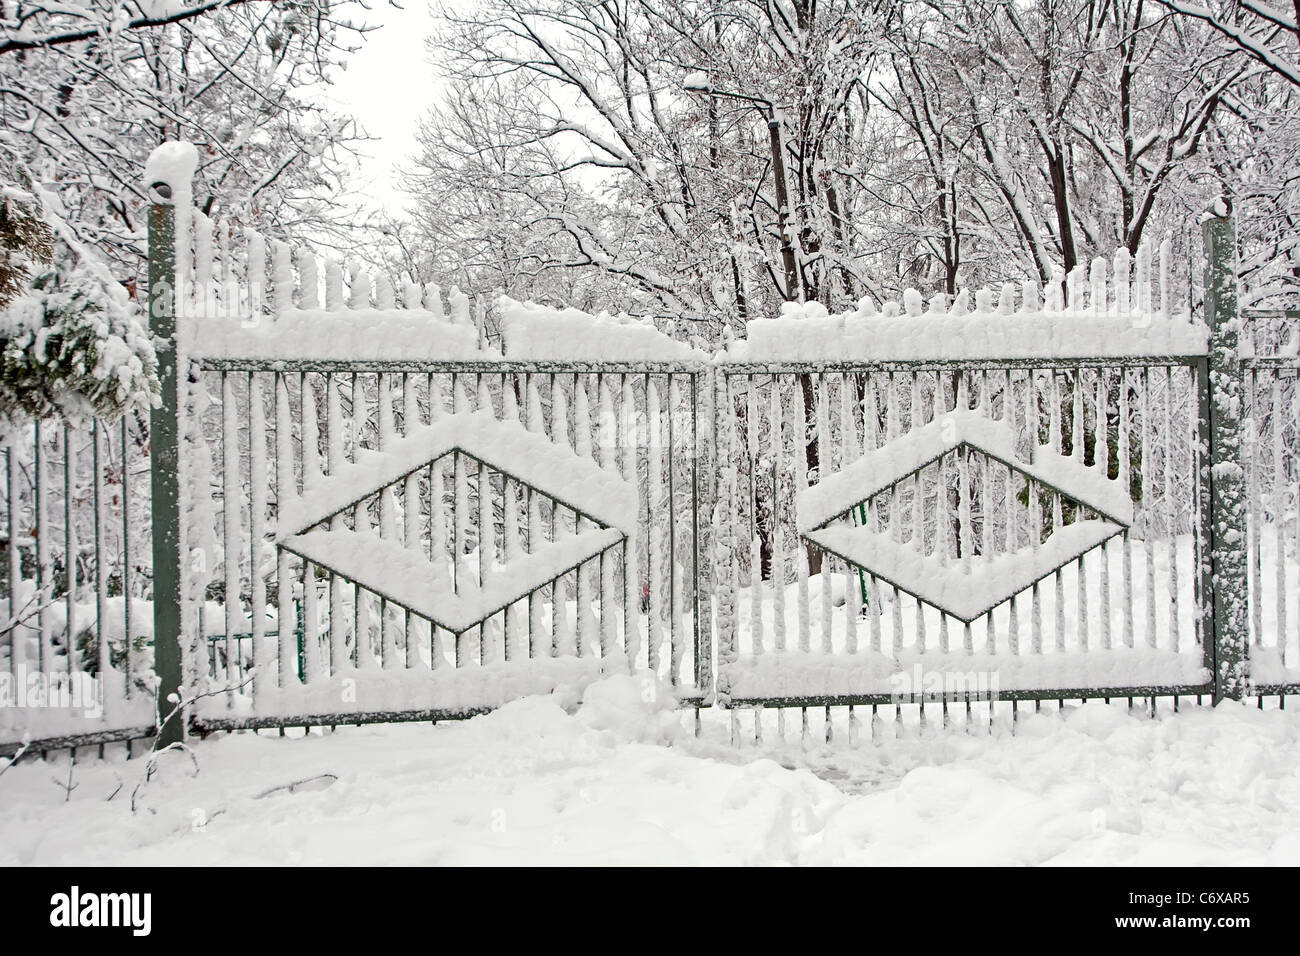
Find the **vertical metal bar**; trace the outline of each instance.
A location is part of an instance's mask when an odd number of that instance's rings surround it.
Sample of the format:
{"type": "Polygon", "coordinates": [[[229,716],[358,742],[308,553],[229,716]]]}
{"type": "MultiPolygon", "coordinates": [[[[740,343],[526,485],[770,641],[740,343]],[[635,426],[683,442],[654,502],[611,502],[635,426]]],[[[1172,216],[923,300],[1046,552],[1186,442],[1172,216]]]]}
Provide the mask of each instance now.
{"type": "MultiPolygon", "coordinates": [[[[698,691],[707,692],[712,682],[713,637],[710,633],[708,642],[704,642],[701,618],[700,581],[702,566],[700,551],[700,509],[699,470],[702,451],[700,440],[698,412],[699,397],[698,372],[691,372],[689,378],[690,384],[691,428],[692,542],[693,561],[691,583],[692,626],[695,651],[694,683],[698,691]]],[[[730,589],[729,599],[733,608],[735,600],[735,575],[729,575],[723,586],[730,589]]],[[[721,466],[729,470],[734,468],[733,456],[729,455],[721,466]]],[[[727,415],[732,418],[732,406],[728,400],[727,415]]],[[[734,548],[729,559],[734,561],[734,548]]],[[[734,534],[734,526],[729,533],[734,534]]],[[[734,503],[734,493],[731,498],[734,503]]]]}
{"type": "Polygon", "coordinates": [[[1140,406],[1142,419],[1141,434],[1141,476],[1140,480],[1143,515],[1145,586],[1145,613],[1146,645],[1152,648],[1157,646],[1155,582],[1155,553],[1154,542],[1156,509],[1154,502],[1155,479],[1153,458],[1154,446],[1154,430],[1151,419],[1151,377],[1149,369],[1143,368],[1141,378],[1142,393],[1140,406]]]}
{"type": "MultiPolygon", "coordinates": [[[[630,668],[636,669],[639,659],[639,575],[636,568],[637,541],[635,526],[624,542],[622,556],[624,593],[623,636],[625,654],[630,668]]],[[[621,477],[635,489],[640,488],[637,472],[638,450],[634,382],[627,374],[621,374],[619,382],[618,417],[622,434],[621,477]]],[[[532,625],[532,610],[530,606],[530,634],[532,625]]],[[[530,548],[532,547],[530,527],[530,548]]]]}
{"type": "Polygon", "coordinates": [[[664,547],[662,536],[657,532],[652,509],[663,506],[658,498],[662,492],[663,478],[663,453],[661,431],[661,406],[657,383],[647,374],[645,382],[647,433],[647,526],[647,660],[649,669],[658,675],[660,663],[660,642],[662,638],[663,596],[663,576],[665,561],[662,552],[664,547]]]}
{"type": "MultiPolygon", "coordinates": [[[[370,639],[370,626],[368,592],[359,585],[354,585],[353,629],[354,633],[354,664],[359,668],[368,668],[377,665],[370,639]]],[[[368,421],[364,379],[354,371],[351,377],[351,388],[350,395],[352,403],[350,421],[353,442],[351,460],[354,464],[361,459],[362,443],[368,421]]],[[[363,500],[356,505],[353,512],[354,531],[372,533],[367,501],[363,500]]]]}
{"type": "Polygon", "coordinates": [[[1208,479],[1212,513],[1209,525],[1212,574],[1213,621],[1216,651],[1215,699],[1239,699],[1245,694],[1247,681],[1248,597],[1246,593],[1245,506],[1241,439],[1242,379],[1238,351],[1239,325],[1236,231],[1225,200],[1219,200],[1202,219],[1202,233],[1205,256],[1204,281],[1204,306],[1210,330],[1209,377],[1210,382],[1208,479]]]}
{"type": "MultiPolygon", "coordinates": [[[[980,466],[979,498],[980,530],[980,551],[982,559],[986,562],[991,559],[993,548],[993,522],[994,514],[991,469],[992,462],[987,456],[979,455],[976,459],[980,466]]],[[[982,370],[980,374],[980,394],[977,406],[983,418],[989,419],[993,418],[993,405],[990,393],[988,370],[982,370]]],[[[991,610],[985,619],[986,637],[985,643],[987,653],[992,654],[997,653],[996,633],[994,625],[994,615],[991,610]]]]}
{"type": "MultiPolygon", "coordinates": [[[[1119,386],[1117,437],[1117,469],[1118,479],[1125,494],[1132,500],[1132,467],[1130,442],[1131,422],[1129,370],[1121,367],[1118,372],[1119,386]]],[[[1133,648],[1133,588],[1131,528],[1126,527],[1120,536],[1122,589],[1121,614],[1122,643],[1126,647],[1133,648]]]]}
{"type": "MultiPolygon", "coordinates": [[[[1109,440],[1108,417],[1110,375],[1108,369],[1098,369],[1095,393],[1094,464],[1102,480],[1109,480],[1109,440]]],[[[1110,574],[1111,542],[1108,538],[1099,549],[1100,568],[1099,589],[1101,640],[1103,649],[1110,650],[1113,644],[1111,614],[1112,603],[1110,574]]]]}
{"type": "MultiPolygon", "coordinates": [[[[1063,454],[1062,405],[1064,401],[1061,386],[1062,375],[1055,368],[1050,372],[1051,380],[1050,400],[1052,404],[1049,421],[1049,440],[1053,454],[1063,454]]],[[[1064,580],[1063,569],[1058,567],[1053,575],[1055,607],[1055,647],[1059,653],[1066,649],[1065,637],[1066,623],[1064,603],[1064,580]]],[[[1054,489],[1051,493],[1051,510],[1052,532],[1054,535],[1061,530],[1063,523],[1062,496],[1054,489]]]]}
{"type": "MultiPolygon", "coordinates": [[[[105,618],[107,611],[107,572],[105,561],[108,549],[103,520],[104,492],[102,443],[104,436],[103,425],[96,419],[92,429],[93,451],[93,504],[94,512],[93,523],[95,567],[96,621],[96,641],[98,670],[101,681],[105,681],[111,664],[111,656],[105,633],[105,618]]],[[[125,645],[129,655],[129,640],[125,645]]]]}
{"type": "MultiPolygon", "coordinates": [[[[283,687],[297,683],[298,677],[305,683],[318,676],[319,668],[315,629],[317,619],[312,568],[304,559],[301,563],[302,598],[302,635],[303,656],[301,676],[295,673],[294,636],[288,629],[289,614],[293,611],[292,562],[289,552],[276,548],[278,684],[283,687]]],[[[274,376],[275,408],[275,477],[277,522],[282,524],[290,504],[297,496],[294,478],[292,439],[292,417],[287,375],[278,371],[274,376]]],[[[316,453],[306,447],[309,433],[314,436],[316,423],[307,421],[310,386],[304,375],[299,375],[303,442],[303,479],[306,486],[310,469],[308,458],[316,453]]],[[[289,530],[281,526],[278,530],[282,535],[289,530]]]]}
{"type": "MultiPolygon", "coordinates": [[[[1031,367],[1027,371],[1026,391],[1027,419],[1029,429],[1029,462],[1033,462],[1039,451],[1041,426],[1038,396],[1038,382],[1035,370],[1031,367]]],[[[1027,480],[1027,503],[1029,518],[1029,540],[1031,550],[1039,550],[1042,542],[1042,516],[1037,481],[1027,480]]],[[[1031,587],[1031,654],[1038,655],[1042,654],[1042,597],[1040,584],[1036,581],[1031,587]]]]}
{"type": "MultiPolygon", "coordinates": [[[[804,383],[808,383],[811,392],[811,376],[801,376],[793,382],[792,392],[794,407],[791,416],[791,429],[794,440],[792,461],[793,465],[794,495],[796,499],[808,486],[807,447],[809,443],[808,432],[808,420],[810,412],[815,415],[815,410],[808,408],[804,395],[804,383]]],[[[799,536],[796,524],[792,520],[790,536],[796,573],[796,599],[797,645],[800,651],[805,653],[810,650],[809,563],[808,550],[799,536]]]]}
{"type": "MultiPolygon", "coordinates": [[[[1300,369],[1292,380],[1292,412],[1290,417],[1296,449],[1300,453],[1300,369]]],[[[1295,466],[1295,478],[1292,489],[1294,506],[1293,510],[1295,539],[1298,551],[1300,548],[1300,461],[1293,461],[1295,466]]],[[[1296,561],[1296,577],[1293,594],[1300,596],[1300,560],[1296,561]]],[[[1294,631],[1298,653],[1300,650],[1300,626],[1294,631]]],[[[1297,624],[1300,625],[1300,599],[1297,603],[1297,624]]],[[[1291,659],[1295,662],[1300,662],[1300,652],[1297,656],[1291,659]]],[[[1283,663],[1285,666],[1286,660],[1284,655],[1283,663]]],[[[1278,562],[1280,567],[1285,562],[1278,562]]]]}
{"type": "MultiPolygon", "coordinates": [[[[494,548],[495,527],[492,502],[490,473],[486,463],[480,460],[477,470],[477,526],[475,530],[477,541],[478,587],[482,588],[486,585],[491,569],[489,565],[494,548]]],[[[480,664],[491,662],[492,658],[488,648],[489,630],[486,620],[476,628],[478,635],[480,664]]],[[[579,643],[577,654],[581,657],[582,649],[579,643]]],[[[581,618],[581,606],[577,612],[581,618]]]]}
{"type": "Polygon", "coordinates": [[[771,571],[770,576],[773,595],[774,629],[774,646],[777,653],[785,653],[787,644],[787,627],[785,611],[785,578],[784,537],[780,515],[780,475],[784,469],[783,420],[780,379],[777,375],[772,375],[771,382],[769,440],[772,461],[771,470],[771,483],[772,495],[770,509],[772,519],[771,542],[771,571]]]}
{"type": "Polygon", "coordinates": [[[1273,428],[1271,449],[1273,469],[1273,476],[1271,500],[1275,537],[1275,560],[1276,644],[1280,663],[1285,664],[1287,645],[1287,596],[1285,587],[1287,494],[1285,475],[1286,464],[1284,444],[1284,428],[1286,420],[1283,410],[1281,378],[1277,370],[1273,370],[1271,399],[1273,428]]]}
{"type": "MultiPolygon", "coordinates": [[[[587,655],[596,643],[592,638],[593,615],[590,560],[581,562],[575,569],[573,576],[575,603],[575,648],[578,658],[587,655]]],[[[573,406],[574,430],[573,450],[580,457],[591,458],[591,429],[589,380],[587,376],[575,372],[572,384],[574,397],[573,406]]],[[[574,533],[581,536],[590,526],[582,517],[575,515],[574,533]]]]}
{"type": "MultiPolygon", "coordinates": [[[[19,432],[15,431],[11,435],[5,451],[6,470],[7,524],[8,535],[7,550],[8,557],[9,617],[16,620],[20,609],[17,604],[21,585],[21,556],[18,544],[19,539],[16,446],[19,432]]],[[[18,639],[19,628],[15,625],[9,630],[10,660],[11,673],[17,673],[19,664],[25,664],[25,644],[18,639]]]]}
{"type": "Polygon", "coordinates": [[[1166,399],[1163,418],[1165,463],[1163,479],[1167,541],[1169,603],[1169,648],[1176,653],[1179,649],[1180,643],[1178,551],[1177,505],[1174,483],[1174,448],[1173,407],[1175,392],[1174,368],[1170,366],[1165,369],[1166,399]]]}
{"type": "Polygon", "coordinates": [[[64,489],[66,607],[66,621],[65,638],[68,657],[68,669],[71,674],[81,670],[80,649],[78,645],[77,608],[76,600],[77,586],[78,552],[79,548],[76,531],[76,518],[74,499],[77,477],[77,461],[71,428],[65,425],[63,433],[65,482],[64,489]]]}
{"type": "Polygon", "coordinates": [[[52,625],[46,609],[52,598],[52,576],[50,564],[49,547],[51,537],[47,513],[48,503],[47,498],[45,453],[42,446],[44,437],[41,422],[37,421],[34,425],[34,460],[35,521],[37,558],[36,567],[36,595],[39,638],[38,645],[38,670],[43,674],[50,674],[53,670],[52,625]]]}
{"type": "Polygon", "coordinates": [[[1252,369],[1243,373],[1246,392],[1245,416],[1242,422],[1244,453],[1248,460],[1246,476],[1247,512],[1248,596],[1250,611],[1251,647],[1262,647],[1263,630],[1262,611],[1263,604],[1261,543],[1264,520],[1261,496],[1260,459],[1263,429],[1263,415],[1259,393],[1259,375],[1257,370],[1252,369]]]}
{"type": "MultiPolygon", "coordinates": [[[[416,552],[420,551],[420,506],[419,471],[413,471],[406,480],[403,491],[403,540],[406,547],[416,552]]],[[[409,373],[402,373],[403,404],[403,437],[412,437],[420,426],[416,375],[409,373]]],[[[418,654],[412,641],[411,614],[407,609],[402,618],[402,642],[404,666],[409,669],[418,663],[418,654]]]]}
{"type": "MultiPolygon", "coordinates": [[[[388,450],[393,437],[394,421],[392,386],[391,377],[381,373],[377,378],[377,408],[378,450],[382,453],[388,450]]],[[[381,597],[379,603],[380,666],[385,669],[397,667],[395,633],[389,621],[390,614],[388,601],[381,597]]],[[[379,537],[386,540],[395,534],[395,525],[393,492],[391,488],[380,490],[378,495],[379,521],[379,537]]]]}
{"type": "MultiPolygon", "coordinates": [[[[919,551],[924,550],[923,470],[913,475],[910,485],[912,503],[911,518],[912,522],[911,539],[919,551]]],[[[936,469],[937,481],[935,488],[935,530],[934,553],[942,562],[941,542],[946,542],[946,497],[943,492],[944,478],[942,456],[936,469]]],[[[901,430],[899,403],[900,384],[895,373],[890,372],[887,379],[888,389],[886,408],[886,439],[891,442],[898,438],[901,430]]],[[[888,499],[888,523],[895,541],[902,541],[905,517],[902,481],[892,485],[888,499]]],[[[919,372],[913,370],[909,377],[909,428],[914,429],[922,424],[919,372]]],[[[920,653],[925,651],[927,639],[924,605],[921,600],[915,600],[915,645],[920,653]]],[[[902,647],[901,593],[894,587],[894,623],[892,652],[896,655],[902,647]]],[[[935,372],[933,379],[931,420],[946,411],[946,400],[941,399],[942,387],[941,373],[935,372]]],[[[946,650],[946,621],[940,611],[941,645],[946,650]]]]}
{"type": "Polygon", "coordinates": [[[745,375],[746,391],[746,408],[748,479],[747,501],[750,511],[749,543],[750,563],[749,583],[750,593],[750,650],[755,655],[763,653],[764,635],[762,555],[759,515],[759,493],[758,471],[760,456],[758,450],[760,418],[756,379],[753,374],[745,375]]]}
{"type": "Polygon", "coordinates": [[[1197,404],[1197,454],[1195,471],[1197,522],[1196,558],[1198,593],[1196,616],[1203,665],[1212,675],[1216,669],[1214,627],[1213,569],[1211,548],[1213,511],[1210,487],[1210,407],[1211,397],[1208,360],[1199,360],[1195,367],[1197,404]]]}
{"type": "MultiPolygon", "coordinates": [[[[133,663],[130,651],[132,644],[132,559],[130,533],[131,511],[130,506],[131,500],[129,466],[128,417],[124,417],[121,424],[122,464],[121,473],[122,493],[122,564],[123,624],[127,650],[124,665],[124,683],[127,698],[132,697],[133,663]]],[[[160,690],[159,719],[168,711],[162,709],[167,698],[160,690]]],[[[155,631],[155,663],[157,663],[159,652],[159,642],[155,631]]],[[[155,604],[155,628],[158,624],[157,609],[155,604]]],[[[181,626],[177,607],[177,628],[181,626]]],[[[155,567],[155,593],[158,587],[155,567]]],[[[183,728],[178,726],[176,732],[180,733],[183,728]]],[[[180,678],[178,672],[177,681],[178,688],[180,678]]],[[[179,642],[176,650],[179,657],[179,642]]],[[[179,673],[179,662],[176,666],[179,673]]]]}
{"type": "MultiPolygon", "coordinates": [[[[852,464],[858,457],[858,447],[856,419],[856,379],[846,373],[841,373],[840,378],[839,408],[841,429],[840,444],[840,470],[852,464]]],[[[858,653],[858,619],[865,596],[866,582],[864,573],[845,562],[844,567],[845,589],[845,629],[844,650],[848,653],[858,653]]],[[[850,711],[850,738],[856,733],[854,718],[850,711]]]]}
{"type": "MultiPolygon", "coordinates": [[[[330,475],[338,474],[344,465],[344,447],[341,393],[337,377],[331,373],[327,373],[325,382],[326,392],[326,464],[330,475]]],[[[337,572],[329,571],[330,612],[329,616],[330,662],[332,675],[339,675],[349,662],[346,646],[344,584],[337,572]]],[[[345,528],[344,519],[340,514],[331,519],[330,530],[339,530],[345,528]]]]}
{"type": "Polygon", "coordinates": [[[240,630],[240,558],[242,550],[239,543],[241,529],[240,506],[240,480],[238,422],[233,378],[228,372],[221,372],[222,413],[222,485],[224,586],[223,591],[225,632],[223,642],[225,657],[223,674],[213,675],[227,684],[227,706],[234,706],[234,686],[237,681],[240,646],[236,636],[240,630]]]}
{"type": "MultiPolygon", "coordinates": [[[[815,388],[817,443],[819,454],[818,483],[830,473],[831,457],[835,450],[831,437],[829,405],[830,381],[826,374],[820,373],[813,379],[815,388]]],[[[819,578],[820,603],[819,644],[823,653],[830,654],[833,650],[833,611],[831,581],[833,560],[830,555],[824,553],[819,578]]]]}
{"type": "MultiPolygon", "coordinates": [[[[1085,462],[1084,444],[1086,432],[1087,401],[1083,367],[1075,369],[1073,403],[1072,456],[1082,469],[1085,462]]],[[[1089,600],[1086,555],[1081,555],[1076,562],[1076,644],[1080,650],[1087,650],[1089,645],[1089,600]]],[[[1074,522],[1083,521],[1082,507],[1076,501],[1074,522]]]]}
{"type": "MultiPolygon", "coordinates": [[[[181,595],[181,513],[179,471],[179,420],[181,413],[178,390],[176,334],[176,213],[172,203],[161,199],[156,188],[148,219],[149,326],[157,354],[161,401],[150,412],[151,517],[155,669],[158,679],[158,705],[160,722],[173,707],[168,702],[181,694],[182,672],[181,638],[182,628],[181,595]]],[[[180,716],[161,725],[158,746],[180,743],[184,733],[184,717],[180,716]]],[[[126,484],[128,447],[123,419],[123,484],[124,540],[128,533],[126,484]]],[[[124,601],[129,622],[130,593],[124,580],[124,601]]],[[[124,562],[124,579],[130,566],[124,562]]],[[[127,630],[128,649],[131,635],[127,630]]]]}
{"type": "MultiPolygon", "coordinates": [[[[621,594],[621,589],[616,587],[617,554],[613,548],[605,548],[599,557],[599,634],[600,656],[605,659],[611,656],[616,642],[616,594],[621,594]]],[[[617,421],[610,377],[600,372],[595,378],[598,407],[598,465],[612,474],[617,474],[617,454],[618,444],[617,421]]],[[[514,533],[516,545],[518,540],[518,500],[512,490],[509,506],[515,519],[514,533]]]]}
{"type": "Polygon", "coordinates": [[[668,541],[666,570],[668,593],[669,680],[676,687],[680,682],[679,666],[681,650],[680,645],[681,641],[677,585],[677,529],[675,491],[676,450],[675,445],[675,413],[679,392],[675,376],[671,372],[666,375],[667,405],[667,454],[666,458],[668,541]]]}
{"type": "MultiPolygon", "coordinates": [[[[269,673],[271,660],[266,643],[266,582],[261,570],[262,547],[264,542],[269,479],[267,466],[266,419],[261,373],[251,372],[248,381],[249,433],[250,521],[249,531],[250,626],[249,630],[255,672],[258,676],[249,691],[255,694],[276,683],[261,678],[262,673],[269,673]]],[[[287,643],[291,642],[293,634],[287,620],[276,623],[287,643]]],[[[272,396],[278,393],[282,373],[275,372],[272,383],[272,396]]]]}

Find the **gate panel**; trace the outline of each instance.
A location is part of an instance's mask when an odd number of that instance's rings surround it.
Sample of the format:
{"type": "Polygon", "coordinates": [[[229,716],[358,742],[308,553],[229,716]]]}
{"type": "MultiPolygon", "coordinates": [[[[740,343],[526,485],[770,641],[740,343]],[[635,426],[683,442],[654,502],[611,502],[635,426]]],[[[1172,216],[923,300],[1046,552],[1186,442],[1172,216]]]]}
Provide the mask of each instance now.
{"type": "MultiPolygon", "coordinates": [[[[181,320],[183,342],[211,400],[199,423],[212,458],[215,536],[190,571],[206,592],[194,720],[201,729],[465,716],[527,694],[581,686],[610,671],[649,667],[686,702],[707,702],[711,683],[711,615],[699,504],[711,411],[708,367],[697,354],[657,359],[656,351],[675,344],[652,329],[580,317],[587,334],[556,338],[574,358],[510,359],[485,344],[482,317],[460,293],[407,285],[399,298],[386,279],[316,260],[253,236],[245,244],[195,212],[194,281],[181,320]],[[583,358],[593,339],[636,346],[628,359],[583,358]]],[[[534,333],[548,315],[528,315],[534,333]]]]}
{"type": "Polygon", "coordinates": [[[1046,290],[1005,288],[995,311],[991,292],[979,293],[974,313],[939,296],[925,312],[919,296],[841,317],[803,306],[780,320],[751,323],[750,336],[720,363],[730,432],[724,438],[735,477],[727,482],[727,518],[737,531],[721,577],[738,581],[738,598],[721,628],[719,699],[733,706],[793,706],[1206,694],[1212,692],[1215,649],[1205,612],[1209,587],[1205,417],[1207,328],[1174,311],[1168,287],[1152,296],[1150,262],[1140,254],[1135,282],[1126,253],[1116,258],[1113,279],[1102,262],[1046,290]]]}
{"type": "Polygon", "coordinates": [[[689,414],[686,398],[698,389],[699,371],[592,368],[560,372],[504,361],[391,369],[237,368],[233,359],[208,372],[211,391],[223,396],[207,417],[207,432],[221,434],[223,572],[204,619],[210,680],[231,690],[200,710],[200,724],[213,727],[468,715],[562,685],[579,686],[631,662],[660,674],[688,701],[706,699],[709,634],[691,489],[697,480],[698,420],[689,414]],[[610,503],[625,488],[627,507],[610,503]]]}
{"type": "Polygon", "coordinates": [[[1212,660],[1198,616],[1200,548],[1196,482],[1199,370],[1194,364],[1134,367],[1106,365],[847,368],[833,372],[727,370],[730,402],[747,410],[737,439],[750,480],[730,506],[750,545],[739,550],[740,577],[749,583],[721,681],[733,705],[883,703],[893,700],[1140,695],[1205,692],[1212,660]],[[791,429],[806,419],[817,444],[819,471],[837,498],[817,497],[817,473],[809,477],[806,456],[781,460],[791,429]],[[814,411],[804,409],[802,381],[810,382],[814,411]]]}

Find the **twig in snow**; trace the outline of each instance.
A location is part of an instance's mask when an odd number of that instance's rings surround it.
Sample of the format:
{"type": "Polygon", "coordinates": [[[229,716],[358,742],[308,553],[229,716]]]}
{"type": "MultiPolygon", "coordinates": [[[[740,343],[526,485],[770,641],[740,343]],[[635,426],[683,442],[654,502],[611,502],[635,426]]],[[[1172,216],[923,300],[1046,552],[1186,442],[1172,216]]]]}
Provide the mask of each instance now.
{"type": "Polygon", "coordinates": [[[160,755],[171,750],[178,750],[188,754],[193,765],[193,775],[198,775],[199,769],[197,758],[190,746],[182,741],[178,741],[159,748],[158,744],[162,730],[171,720],[176,719],[183,709],[205,698],[221,695],[240,689],[252,682],[256,674],[256,668],[252,668],[241,683],[236,685],[223,687],[186,698],[176,694],[170,695],[169,699],[174,705],[170,711],[156,723],[157,734],[146,765],[143,778],[132,791],[131,800],[131,810],[136,813],[139,794],[150,781],[157,768],[157,760],[160,755]]]}
{"type": "Polygon", "coordinates": [[[73,783],[73,773],[75,765],[75,761],[70,755],[68,778],[66,783],[57,778],[51,778],[56,785],[65,790],[65,803],[70,802],[71,792],[81,785],[73,783]]]}

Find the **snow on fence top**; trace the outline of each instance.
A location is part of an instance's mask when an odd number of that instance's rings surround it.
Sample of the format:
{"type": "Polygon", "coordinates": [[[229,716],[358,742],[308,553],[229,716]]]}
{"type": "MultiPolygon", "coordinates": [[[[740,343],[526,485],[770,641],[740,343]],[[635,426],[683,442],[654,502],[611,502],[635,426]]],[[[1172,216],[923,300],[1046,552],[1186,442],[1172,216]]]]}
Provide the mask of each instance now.
{"type": "Polygon", "coordinates": [[[254,325],[239,319],[187,324],[186,352],[209,359],[286,360],[355,362],[471,360],[481,358],[478,331],[471,326],[458,326],[447,322],[428,310],[379,309],[352,314],[318,310],[293,309],[267,318],[254,325]]]}
{"type": "Polygon", "coordinates": [[[354,262],[322,261],[302,247],[293,251],[288,245],[177,206],[177,313],[188,320],[181,323],[183,346],[190,357],[216,359],[335,361],[438,361],[485,359],[481,306],[453,287],[445,296],[437,285],[403,281],[397,290],[385,274],[372,274],[354,262]]]}
{"type": "Polygon", "coordinates": [[[527,302],[521,302],[502,296],[498,301],[502,319],[503,352],[507,358],[547,361],[660,362],[708,362],[708,355],[661,332],[649,324],[622,314],[614,317],[605,312],[593,315],[572,308],[558,309],[527,302]]]}
{"type": "MultiPolygon", "coordinates": [[[[164,184],[176,209],[177,314],[192,321],[182,322],[182,346],[190,357],[263,361],[489,361],[502,355],[487,348],[482,305],[452,287],[445,299],[440,287],[403,281],[397,290],[384,274],[372,275],[357,264],[321,261],[308,252],[211,219],[190,206],[190,181],[198,156],[192,144],[172,142],[155,149],[146,166],[147,184],[164,184]]],[[[818,303],[785,303],[779,319],[749,321],[746,340],[732,343],[720,359],[725,362],[957,361],[1202,356],[1207,352],[1208,330],[1185,311],[1174,313],[1169,282],[1169,243],[1163,243],[1155,273],[1147,246],[1132,259],[1126,249],[1053,279],[1042,294],[1037,283],[1005,284],[997,296],[988,289],[954,299],[939,294],[927,304],[915,289],[877,309],[865,298],[854,312],[831,315],[818,303]]],[[[552,308],[503,297],[499,299],[504,357],[539,361],[708,363],[710,355],[629,316],[552,308]]]]}
{"type": "Polygon", "coordinates": [[[746,340],[731,345],[724,360],[762,362],[869,361],[1070,359],[1206,355],[1209,329],[1186,312],[1173,311],[1168,280],[1168,243],[1162,246],[1158,301],[1152,302],[1151,260],[1146,247],[1138,251],[1135,277],[1131,277],[1132,260],[1122,248],[1111,263],[1096,258],[1089,269],[1077,266],[1063,282],[1057,277],[1041,297],[1037,282],[1023,282],[1018,303],[1015,284],[1005,284],[997,297],[987,288],[976,293],[973,311],[965,291],[952,300],[941,294],[926,304],[917,290],[905,290],[901,302],[887,302],[879,311],[865,298],[854,312],[831,315],[818,303],[785,303],[780,319],[749,321],[746,340]]]}

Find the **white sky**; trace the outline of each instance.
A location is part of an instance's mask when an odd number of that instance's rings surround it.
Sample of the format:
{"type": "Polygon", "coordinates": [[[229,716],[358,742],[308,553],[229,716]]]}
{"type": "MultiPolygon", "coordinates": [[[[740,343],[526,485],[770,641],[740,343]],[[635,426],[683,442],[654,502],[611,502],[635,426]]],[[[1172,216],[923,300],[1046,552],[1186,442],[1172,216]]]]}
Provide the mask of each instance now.
{"type": "Polygon", "coordinates": [[[374,140],[363,145],[363,167],[356,184],[360,191],[377,205],[399,212],[406,199],[399,191],[394,166],[405,162],[416,150],[415,130],[418,122],[436,98],[441,81],[423,44],[434,24],[428,5],[420,0],[401,0],[404,10],[381,1],[374,4],[365,21],[380,27],[368,34],[361,50],[351,58],[347,71],[338,74],[331,92],[342,108],[356,116],[374,140]]]}

